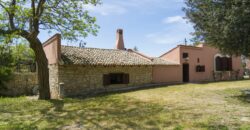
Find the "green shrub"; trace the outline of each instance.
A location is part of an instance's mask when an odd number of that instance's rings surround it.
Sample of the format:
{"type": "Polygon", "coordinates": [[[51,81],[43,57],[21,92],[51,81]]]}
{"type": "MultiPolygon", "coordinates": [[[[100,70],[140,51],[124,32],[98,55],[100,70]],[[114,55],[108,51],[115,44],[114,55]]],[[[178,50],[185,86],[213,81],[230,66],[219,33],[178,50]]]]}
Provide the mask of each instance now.
{"type": "Polygon", "coordinates": [[[0,44],[0,89],[6,88],[4,84],[4,82],[9,81],[11,77],[12,70],[13,58],[10,47],[8,45],[4,44],[0,44]]]}

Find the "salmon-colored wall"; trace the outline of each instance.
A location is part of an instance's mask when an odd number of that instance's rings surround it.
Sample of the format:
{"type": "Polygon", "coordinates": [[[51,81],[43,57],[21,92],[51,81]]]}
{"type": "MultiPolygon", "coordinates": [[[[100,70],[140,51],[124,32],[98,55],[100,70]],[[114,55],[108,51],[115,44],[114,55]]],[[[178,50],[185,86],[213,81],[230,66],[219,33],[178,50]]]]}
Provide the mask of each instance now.
{"type": "Polygon", "coordinates": [[[179,46],[175,48],[166,53],[161,56],[160,57],[164,59],[167,59],[168,61],[172,61],[179,64],[180,62],[180,50],[179,46]]]}
{"type": "Polygon", "coordinates": [[[180,65],[171,65],[167,66],[154,66],[153,69],[153,83],[178,83],[182,82],[182,70],[180,65]]]}
{"type": "MultiPolygon", "coordinates": [[[[218,49],[201,44],[202,45],[196,46],[198,47],[190,46],[186,46],[182,45],[178,46],[174,49],[160,57],[168,60],[177,61],[180,65],[181,70],[180,74],[181,79],[183,74],[182,65],[185,64],[189,64],[189,78],[190,82],[210,81],[214,80],[213,76],[213,72],[215,68],[215,60],[214,62],[215,55],[220,54],[220,52],[218,49]],[[205,65],[205,72],[196,72],[196,66],[199,65],[205,65]],[[182,56],[183,53],[188,53],[189,57],[187,61],[187,59],[183,59],[182,56]],[[199,64],[198,61],[198,57],[199,59],[199,64]],[[176,60],[180,59],[179,60],[179,61],[176,60]]],[[[233,62],[232,66],[234,71],[240,70],[240,76],[243,76],[243,69],[241,65],[241,58],[239,57],[232,57],[232,62],[233,62]]],[[[223,75],[223,79],[229,79],[231,72],[224,72],[223,75]]]]}
{"type": "MultiPolygon", "coordinates": [[[[215,69],[215,57],[217,54],[221,54],[219,50],[208,46],[206,45],[201,45],[198,47],[180,46],[180,53],[181,65],[187,63],[189,64],[189,76],[190,82],[205,81],[212,81],[213,79],[213,72],[215,69]],[[196,66],[199,65],[205,65],[205,72],[196,72],[196,66]],[[188,53],[189,55],[189,59],[187,60],[183,59],[182,56],[183,53],[188,53]],[[198,62],[198,57],[200,61],[198,62]]],[[[241,58],[239,57],[232,57],[232,62],[233,62],[232,66],[234,71],[239,70],[240,70],[240,75],[241,77],[243,73],[243,69],[241,66],[241,58]]],[[[225,72],[224,74],[224,78],[227,79],[230,77],[230,72],[225,72]]]]}
{"type": "Polygon", "coordinates": [[[57,64],[59,61],[61,57],[61,35],[59,34],[57,34],[55,35],[48,40],[43,44],[43,48],[45,52],[46,56],[48,60],[48,64],[57,64]]]}

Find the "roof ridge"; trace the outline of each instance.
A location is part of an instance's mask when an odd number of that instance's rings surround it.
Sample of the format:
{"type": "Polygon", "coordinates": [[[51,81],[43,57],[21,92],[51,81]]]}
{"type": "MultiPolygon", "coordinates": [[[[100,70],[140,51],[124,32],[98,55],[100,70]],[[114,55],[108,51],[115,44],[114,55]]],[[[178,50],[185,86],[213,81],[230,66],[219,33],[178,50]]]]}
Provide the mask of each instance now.
{"type": "Polygon", "coordinates": [[[153,57],[153,61],[155,59],[160,59],[165,61],[168,62],[175,64],[179,64],[177,62],[171,61],[171,60],[160,57],[153,57]]]}
{"type": "Polygon", "coordinates": [[[126,50],[112,49],[105,48],[101,48],[89,47],[81,47],[83,48],[76,46],[74,46],[62,45],[62,47],[67,47],[81,49],[90,49],[103,50],[107,50],[120,51],[128,51],[126,50]]]}
{"type": "Polygon", "coordinates": [[[152,58],[148,56],[146,56],[146,55],[139,52],[135,51],[131,49],[128,49],[128,52],[131,52],[137,55],[150,61],[151,62],[152,62],[152,58]]]}

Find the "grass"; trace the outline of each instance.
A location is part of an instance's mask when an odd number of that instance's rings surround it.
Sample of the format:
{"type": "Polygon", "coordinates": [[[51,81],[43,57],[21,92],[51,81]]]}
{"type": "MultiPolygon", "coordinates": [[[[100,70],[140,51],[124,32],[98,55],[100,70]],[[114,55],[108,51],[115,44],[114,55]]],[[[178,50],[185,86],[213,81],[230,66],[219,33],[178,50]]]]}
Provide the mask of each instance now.
{"type": "Polygon", "coordinates": [[[117,94],[112,94],[89,98],[81,99],[75,99],[69,98],[62,100],[38,101],[27,97],[9,98],[0,98],[0,129],[86,129],[151,129],[155,130],[159,129],[184,130],[188,129],[221,130],[229,130],[233,129],[246,130],[250,130],[250,106],[249,97],[242,95],[242,90],[250,89],[250,81],[223,82],[202,84],[190,84],[169,86],[135,91],[117,94]]]}

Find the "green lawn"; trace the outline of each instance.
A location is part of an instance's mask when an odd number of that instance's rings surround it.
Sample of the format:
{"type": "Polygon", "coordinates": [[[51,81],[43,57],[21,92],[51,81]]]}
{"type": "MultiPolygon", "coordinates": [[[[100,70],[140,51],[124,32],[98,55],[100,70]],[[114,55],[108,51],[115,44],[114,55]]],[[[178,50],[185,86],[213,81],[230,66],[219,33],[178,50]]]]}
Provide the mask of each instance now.
{"type": "Polygon", "coordinates": [[[168,86],[159,88],[149,89],[117,94],[112,94],[93,98],[79,99],[72,99],[44,101],[39,101],[28,97],[10,98],[0,98],[0,129],[143,129],[171,129],[180,130],[199,129],[220,130],[235,129],[250,130],[250,98],[248,98],[241,93],[242,90],[250,89],[250,81],[238,81],[236,82],[225,82],[202,84],[192,84],[168,86]]]}

